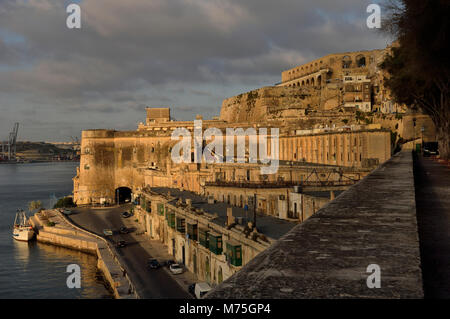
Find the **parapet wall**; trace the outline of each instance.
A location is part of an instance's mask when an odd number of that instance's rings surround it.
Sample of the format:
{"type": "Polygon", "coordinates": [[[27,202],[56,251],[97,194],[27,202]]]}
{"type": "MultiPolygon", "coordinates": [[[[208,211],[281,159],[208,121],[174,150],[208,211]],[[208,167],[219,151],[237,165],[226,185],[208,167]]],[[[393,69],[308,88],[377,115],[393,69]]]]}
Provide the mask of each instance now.
{"type": "Polygon", "coordinates": [[[325,206],[305,222],[297,226],[269,248],[256,257],[239,272],[224,282],[208,294],[206,298],[423,298],[419,245],[416,216],[414,182],[411,152],[402,152],[394,156],[369,175],[325,206]],[[368,288],[367,279],[372,273],[367,273],[367,266],[375,264],[380,267],[380,288],[368,288]]]}

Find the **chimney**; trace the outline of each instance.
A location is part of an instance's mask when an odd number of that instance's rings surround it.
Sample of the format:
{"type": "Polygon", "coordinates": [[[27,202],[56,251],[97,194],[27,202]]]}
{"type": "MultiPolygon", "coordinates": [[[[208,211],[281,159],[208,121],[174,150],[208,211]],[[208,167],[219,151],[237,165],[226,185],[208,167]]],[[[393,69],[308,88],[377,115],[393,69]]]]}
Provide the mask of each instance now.
{"type": "Polygon", "coordinates": [[[334,200],[335,198],[335,196],[334,191],[330,191],[330,200],[334,200]]]}
{"type": "Polygon", "coordinates": [[[233,207],[228,207],[227,210],[227,226],[232,225],[234,222],[235,224],[235,219],[233,215],[232,208],[233,207]]]}
{"type": "Polygon", "coordinates": [[[189,207],[191,207],[192,201],[190,198],[186,198],[185,201],[186,205],[189,207]]]}

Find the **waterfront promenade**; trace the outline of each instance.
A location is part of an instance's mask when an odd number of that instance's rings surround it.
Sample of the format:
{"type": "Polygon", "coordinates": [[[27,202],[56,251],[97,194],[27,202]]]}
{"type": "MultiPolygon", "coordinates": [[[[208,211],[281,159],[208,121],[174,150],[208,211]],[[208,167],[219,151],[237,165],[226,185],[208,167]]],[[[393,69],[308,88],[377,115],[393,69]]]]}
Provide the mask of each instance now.
{"type": "Polygon", "coordinates": [[[146,267],[148,258],[158,258],[162,261],[160,257],[169,258],[169,255],[164,253],[164,249],[163,245],[155,242],[151,243],[148,238],[143,235],[143,231],[132,217],[126,219],[122,218],[121,213],[129,209],[129,205],[124,207],[100,208],[101,209],[85,208],[77,208],[71,210],[76,214],[70,215],[70,219],[77,225],[100,236],[103,236],[103,229],[110,229],[114,230],[112,241],[125,240],[128,244],[122,248],[115,248],[125,270],[133,283],[140,298],[153,299],[185,299],[192,298],[187,291],[189,276],[188,272],[177,276],[176,279],[164,268],[160,268],[155,270],[150,270],[146,267]],[[126,234],[118,234],[120,227],[127,227],[133,229],[133,232],[126,234]]]}

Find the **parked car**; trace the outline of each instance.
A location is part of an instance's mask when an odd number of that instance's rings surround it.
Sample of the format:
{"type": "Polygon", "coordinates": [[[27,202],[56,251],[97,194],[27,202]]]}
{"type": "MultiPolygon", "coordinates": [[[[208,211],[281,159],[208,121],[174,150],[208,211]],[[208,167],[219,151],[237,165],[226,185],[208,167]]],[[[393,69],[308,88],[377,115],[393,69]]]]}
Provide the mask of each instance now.
{"type": "Polygon", "coordinates": [[[423,145],[423,155],[424,157],[433,155],[437,155],[439,154],[438,147],[438,143],[436,142],[424,142],[423,145]]]}
{"type": "Polygon", "coordinates": [[[210,285],[209,284],[205,282],[200,282],[202,283],[196,283],[195,286],[194,290],[194,294],[197,299],[201,299],[207,293],[212,289],[210,285]]]}
{"type": "Polygon", "coordinates": [[[173,260],[168,260],[163,264],[168,268],[170,268],[171,265],[177,263],[173,260]]]}
{"type": "Polygon", "coordinates": [[[175,263],[175,264],[170,265],[169,269],[172,273],[173,274],[180,274],[184,272],[183,267],[179,264],[175,263]]]}
{"type": "Polygon", "coordinates": [[[126,246],[126,241],[122,240],[120,240],[116,243],[116,247],[118,248],[122,248],[126,246]]]}
{"type": "Polygon", "coordinates": [[[123,212],[122,215],[123,218],[128,218],[132,216],[132,214],[130,212],[126,211],[127,212],[123,212]]]}
{"type": "Polygon", "coordinates": [[[149,259],[147,264],[150,269],[156,269],[160,268],[161,265],[160,264],[157,259],[149,259]]]}
{"type": "Polygon", "coordinates": [[[104,229],[103,231],[104,235],[108,236],[112,236],[113,235],[113,231],[110,229],[104,229]]]}
{"type": "Polygon", "coordinates": [[[131,231],[126,227],[121,227],[120,230],[119,230],[121,234],[127,234],[131,231]]]}

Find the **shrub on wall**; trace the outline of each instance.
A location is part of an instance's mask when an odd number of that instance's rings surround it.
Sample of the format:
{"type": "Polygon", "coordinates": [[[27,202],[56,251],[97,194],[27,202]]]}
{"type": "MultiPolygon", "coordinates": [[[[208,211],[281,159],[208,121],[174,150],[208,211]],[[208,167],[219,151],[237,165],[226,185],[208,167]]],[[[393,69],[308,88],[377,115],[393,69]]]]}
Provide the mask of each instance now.
{"type": "Polygon", "coordinates": [[[76,205],[73,201],[73,198],[71,197],[64,197],[59,199],[58,200],[56,204],[55,204],[53,208],[63,208],[76,207],[76,205]]]}

